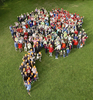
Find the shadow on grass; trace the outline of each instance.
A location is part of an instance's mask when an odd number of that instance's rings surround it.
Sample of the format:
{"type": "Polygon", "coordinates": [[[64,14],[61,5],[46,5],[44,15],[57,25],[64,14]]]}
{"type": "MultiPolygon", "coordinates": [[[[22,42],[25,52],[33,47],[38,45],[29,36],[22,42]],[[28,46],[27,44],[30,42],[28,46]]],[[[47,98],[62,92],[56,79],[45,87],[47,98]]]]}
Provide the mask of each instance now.
{"type": "Polygon", "coordinates": [[[38,79],[36,82],[31,85],[32,86],[31,91],[32,93],[32,91],[37,89],[38,87],[39,89],[39,85],[40,87],[42,83],[43,82],[38,79]]]}

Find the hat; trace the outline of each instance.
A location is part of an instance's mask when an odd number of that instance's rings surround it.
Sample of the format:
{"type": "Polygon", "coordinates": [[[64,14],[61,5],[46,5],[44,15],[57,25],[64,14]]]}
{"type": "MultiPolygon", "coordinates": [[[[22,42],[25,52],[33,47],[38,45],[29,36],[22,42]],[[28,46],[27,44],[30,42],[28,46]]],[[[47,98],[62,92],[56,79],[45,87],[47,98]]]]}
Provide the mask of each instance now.
{"type": "Polygon", "coordinates": [[[41,52],[38,53],[41,54],[41,52]]]}
{"type": "Polygon", "coordinates": [[[30,80],[30,77],[28,77],[28,80],[30,80]]]}
{"type": "Polygon", "coordinates": [[[33,75],[33,73],[30,74],[33,75]]]}
{"type": "Polygon", "coordinates": [[[27,54],[24,55],[27,56],[27,54]]]}
{"type": "Polygon", "coordinates": [[[26,67],[29,68],[29,66],[26,67]]]}
{"type": "Polygon", "coordinates": [[[27,54],[30,55],[30,53],[27,54]]]}
{"type": "Polygon", "coordinates": [[[23,72],[26,74],[27,74],[27,72],[23,72]]]}
{"type": "Polygon", "coordinates": [[[30,59],[28,56],[28,61],[30,59]]]}
{"type": "Polygon", "coordinates": [[[23,66],[23,63],[21,63],[21,66],[23,66]]]}
{"type": "Polygon", "coordinates": [[[36,75],[38,73],[36,70],[36,75]]]}
{"type": "Polygon", "coordinates": [[[28,82],[28,86],[30,83],[31,82],[28,82]]]}
{"type": "Polygon", "coordinates": [[[31,49],[30,49],[31,51],[33,50],[31,49]]]}
{"type": "Polygon", "coordinates": [[[25,68],[23,68],[23,73],[25,70],[25,68]]]}
{"type": "Polygon", "coordinates": [[[34,75],[34,78],[36,78],[36,75],[34,75]]]}
{"type": "Polygon", "coordinates": [[[36,68],[36,66],[33,67],[36,68]]]}

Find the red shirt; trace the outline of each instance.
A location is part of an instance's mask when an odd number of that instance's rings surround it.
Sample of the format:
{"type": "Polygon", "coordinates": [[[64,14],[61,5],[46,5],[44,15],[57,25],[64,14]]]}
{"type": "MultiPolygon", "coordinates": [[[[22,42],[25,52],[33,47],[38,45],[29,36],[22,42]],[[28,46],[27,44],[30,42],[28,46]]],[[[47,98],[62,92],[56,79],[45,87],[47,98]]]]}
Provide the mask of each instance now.
{"type": "Polygon", "coordinates": [[[23,29],[22,28],[17,28],[17,32],[21,32],[19,33],[23,32],[23,29]]]}
{"type": "Polygon", "coordinates": [[[28,69],[26,69],[27,74],[28,73],[31,73],[31,71],[29,67],[28,69]]]}
{"type": "Polygon", "coordinates": [[[28,28],[28,25],[26,23],[25,27],[28,28]]]}
{"type": "Polygon", "coordinates": [[[24,40],[28,39],[27,38],[27,35],[24,35],[24,40]]]}
{"type": "Polygon", "coordinates": [[[28,32],[26,32],[23,34],[28,36],[28,32]]]}
{"type": "Polygon", "coordinates": [[[74,45],[78,45],[78,41],[77,40],[73,40],[74,44],[74,45]]]}
{"type": "Polygon", "coordinates": [[[65,49],[66,48],[66,44],[64,43],[62,43],[62,45],[61,50],[62,48],[65,49]]]}
{"type": "Polygon", "coordinates": [[[74,31],[75,34],[78,34],[78,31],[74,31]]]}
{"type": "Polygon", "coordinates": [[[49,47],[49,51],[51,54],[54,50],[53,47],[49,47]]]}
{"type": "Polygon", "coordinates": [[[18,48],[21,49],[22,49],[22,43],[18,43],[18,48]]]}

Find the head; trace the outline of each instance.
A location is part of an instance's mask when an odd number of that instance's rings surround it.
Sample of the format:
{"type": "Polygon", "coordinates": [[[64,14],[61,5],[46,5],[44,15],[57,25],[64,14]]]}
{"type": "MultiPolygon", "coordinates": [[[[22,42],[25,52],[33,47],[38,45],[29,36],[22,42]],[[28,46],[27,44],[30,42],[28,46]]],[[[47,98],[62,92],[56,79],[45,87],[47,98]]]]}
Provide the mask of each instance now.
{"type": "Polygon", "coordinates": [[[33,67],[36,68],[36,66],[33,67]]]}
{"type": "Polygon", "coordinates": [[[41,52],[38,53],[41,55],[41,52]]]}
{"type": "Polygon", "coordinates": [[[23,63],[21,63],[21,66],[23,66],[23,63]]]}
{"type": "Polygon", "coordinates": [[[32,51],[32,49],[29,50],[32,51]]]}

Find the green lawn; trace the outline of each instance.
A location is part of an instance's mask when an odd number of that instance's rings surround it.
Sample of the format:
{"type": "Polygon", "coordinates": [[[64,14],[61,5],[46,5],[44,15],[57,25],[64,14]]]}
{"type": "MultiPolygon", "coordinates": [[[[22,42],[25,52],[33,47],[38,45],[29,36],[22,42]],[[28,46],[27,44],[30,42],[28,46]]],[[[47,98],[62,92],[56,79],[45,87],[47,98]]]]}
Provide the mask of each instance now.
{"type": "Polygon", "coordinates": [[[93,64],[92,60],[93,56],[93,32],[92,34],[93,28],[93,1],[89,0],[90,1],[84,0],[69,1],[65,0],[45,0],[47,1],[41,0],[12,0],[5,2],[5,4],[1,6],[0,4],[0,100],[31,100],[29,99],[36,100],[93,100],[93,64]],[[15,51],[14,45],[9,28],[9,25],[13,25],[16,20],[17,22],[17,16],[21,14],[22,13],[30,12],[34,10],[37,6],[37,8],[41,8],[42,6],[48,10],[50,10],[54,8],[62,8],[72,13],[76,13],[80,15],[81,16],[85,16],[84,21],[83,27],[87,33],[89,37],[87,40],[86,45],[81,49],[76,49],[72,50],[68,57],[55,60],[55,57],[50,58],[48,54],[46,56],[44,50],[42,50],[43,57],[42,58],[42,62],[36,62],[37,69],[39,73],[39,80],[32,85],[31,93],[31,97],[28,95],[25,86],[23,85],[23,81],[21,75],[20,76],[19,65],[21,64],[23,55],[26,53],[24,52],[20,53],[15,51]]]}

